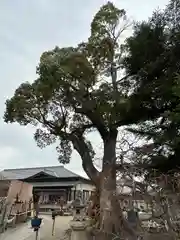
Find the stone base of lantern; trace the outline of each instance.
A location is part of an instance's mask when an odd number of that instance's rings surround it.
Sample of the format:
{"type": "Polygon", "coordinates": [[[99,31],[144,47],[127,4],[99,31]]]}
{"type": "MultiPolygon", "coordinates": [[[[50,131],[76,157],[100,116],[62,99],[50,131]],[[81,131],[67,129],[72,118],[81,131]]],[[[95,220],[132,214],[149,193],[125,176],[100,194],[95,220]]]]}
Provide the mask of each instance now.
{"type": "Polygon", "coordinates": [[[85,214],[84,209],[80,209],[78,213],[77,214],[77,209],[74,209],[73,212],[73,220],[76,221],[84,221],[86,219],[86,215],[85,214]]]}
{"type": "Polygon", "coordinates": [[[71,234],[71,238],[69,239],[74,240],[87,240],[87,236],[86,229],[87,225],[86,221],[76,221],[72,220],[70,223],[70,226],[72,230],[71,234]]]}

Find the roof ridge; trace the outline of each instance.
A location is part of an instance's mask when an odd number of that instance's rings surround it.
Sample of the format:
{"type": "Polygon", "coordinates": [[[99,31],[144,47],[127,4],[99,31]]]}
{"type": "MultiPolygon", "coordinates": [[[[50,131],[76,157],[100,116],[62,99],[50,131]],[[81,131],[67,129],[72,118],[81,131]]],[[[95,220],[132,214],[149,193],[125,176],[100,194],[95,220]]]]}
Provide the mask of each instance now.
{"type": "Polygon", "coordinates": [[[80,175],[72,171],[67,168],[63,168],[65,169],[71,173],[79,177],[82,177],[80,175]]]}
{"type": "Polygon", "coordinates": [[[70,170],[62,165],[58,165],[54,166],[45,166],[39,167],[23,168],[19,168],[5,169],[2,171],[2,175],[4,172],[4,176],[8,178],[12,178],[13,179],[15,178],[20,179],[24,179],[28,178],[32,175],[36,174],[39,172],[44,172],[51,175],[62,178],[74,178],[72,177],[77,178],[89,180],[88,178],[81,175],[77,173],[70,170]],[[8,176],[9,174],[9,177],[8,176]]]}
{"type": "Polygon", "coordinates": [[[64,167],[64,169],[68,170],[69,172],[77,176],[77,177],[81,177],[79,178],[89,180],[89,178],[82,176],[81,175],[76,173],[72,171],[67,168],[64,167]]]}
{"type": "Polygon", "coordinates": [[[64,166],[62,165],[56,165],[54,166],[43,166],[35,167],[21,168],[12,168],[2,170],[5,171],[22,170],[30,170],[33,169],[31,170],[38,169],[44,169],[53,168],[60,167],[64,168],[64,166]]]}

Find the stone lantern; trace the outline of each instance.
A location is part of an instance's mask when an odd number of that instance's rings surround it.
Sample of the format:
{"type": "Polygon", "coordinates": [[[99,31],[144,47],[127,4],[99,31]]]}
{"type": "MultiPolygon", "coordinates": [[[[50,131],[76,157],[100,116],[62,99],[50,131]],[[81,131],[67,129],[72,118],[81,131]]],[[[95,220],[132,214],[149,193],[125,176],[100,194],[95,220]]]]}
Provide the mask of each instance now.
{"type": "Polygon", "coordinates": [[[74,200],[73,205],[73,220],[76,221],[84,221],[85,219],[85,211],[84,213],[85,206],[82,202],[81,198],[79,197],[78,197],[74,200]]]}
{"type": "Polygon", "coordinates": [[[80,196],[78,199],[78,197],[74,200],[73,205],[73,219],[70,223],[70,226],[72,230],[71,236],[71,240],[79,240],[84,239],[82,240],[87,240],[87,235],[86,231],[87,225],[85,214],[85,210],[84,212],[85,206],[82,202],[80,196]]]}

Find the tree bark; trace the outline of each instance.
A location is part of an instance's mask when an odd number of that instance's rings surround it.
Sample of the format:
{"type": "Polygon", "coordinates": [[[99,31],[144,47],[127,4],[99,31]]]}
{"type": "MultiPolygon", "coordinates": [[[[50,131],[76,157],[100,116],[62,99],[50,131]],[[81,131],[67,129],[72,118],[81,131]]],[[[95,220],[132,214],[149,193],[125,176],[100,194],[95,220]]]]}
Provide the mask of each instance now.
{"type": "MultiPolygon", "coordinates": [[[[88,145],[82,135],[77,135],[75,134],[71,135],[71,140],[73,144],[75,150],[80,154],[82,161],[83,168],[89,177],[95,184],[100,193],[100,236],[98,236],[98,240],[102,239],[105,240],[110,240],[114,237],[121,234],[120,230],[122,230],[122,225],[129,231],[131,236],[135,236],[132,229],[130,229],[127,222],[125,222],[121,211],[119,202],[117,202],[116,191],[116,142],[118,130],[109,131],[105,138],[103,138],[104,146],[103,164],[101,173],[94,167],[93,163],[93,159],[90,152],[88,145]]],[[[137,239],[135,238],[131,238],[132,240],[137,239]]]]}
{"type": "Polygon", "coordinates": [[[81,157],[82,161],[82,166],[84,170],[88,176],[93,182],[97,187],[99,184],[99,171],[95,168],[93,164],[93,160],[90,153],[88,146],[82,136],[77,136],[75,135],[71,137],[72,142],[75,150],[78,152],[81,157]]]}
{"type": "Polygon", "coordinates": [[[105,141],[104,139],[104,147],[103,166],[102,171],[100,175],[100,231],[101,233],[97,240],[103,239],[104,240],[111,240],[116,237],[123,237],[128,236],[128,239],[134,240],[138,238],[134,230],[130,226],[128,222],[124,219],[116,193],[117,193],[116,188],[116,148],[117,130],[113,130],[109,135],[105,141]]]}
{"type": "Polygon", "coordinates": [[[114,223],[116,220],[116,216],[114,215],[113,204],[113,198],[116,194],[116,167],[115,169],[116,161],[116,144],[117,132],[116,130],[112,132],[111,132],[108,137],[104,140],[104,149],[103,164],[102,171],[100,175],[100,228],[102,239],[108,240],[113,238],[112,237],[115,232],[115,227],[114,223]]]}

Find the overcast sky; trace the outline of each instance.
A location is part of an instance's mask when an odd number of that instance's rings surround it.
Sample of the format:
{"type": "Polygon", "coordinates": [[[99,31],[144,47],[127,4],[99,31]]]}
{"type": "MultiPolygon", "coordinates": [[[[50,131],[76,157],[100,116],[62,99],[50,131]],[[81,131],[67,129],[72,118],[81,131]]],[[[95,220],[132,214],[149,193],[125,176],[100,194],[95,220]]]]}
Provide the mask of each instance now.
{"type": "MultiPolygon", "coordinates": [[[[94,15],[102,4],[106,2],[105,0],[0,0],[0,169],[11,168],[56,165],[58,164],[56,153],[52,146],[42,150],[37,147],[33,137],[34,130],[30,127],[22,127],[16,124],[4,124],[2,118],[5,106],[5,101],[7,97],[11,97],[16,87],[24,81],[32,81],[35,77],[36,66],[42,52],[53,48],[57,45],[61,47],[70,45],[74,45],[81,41],[86,40],[89,35],[90,23],[94,15]]],[[[138,20],[147,19],[151,14],[154,8],[158,7],[162,8],[167,4],[167,0],[115,0],[114,3],[120,8],[124,8],[127,12],[128,16],[138,20]]],[[[68,167],[77,173],[82,173],[81,162],[77,154],[73,154],[72,160],[68,167]]],[[[95,134],[92,141],[98,142],[95,134]]]]}

